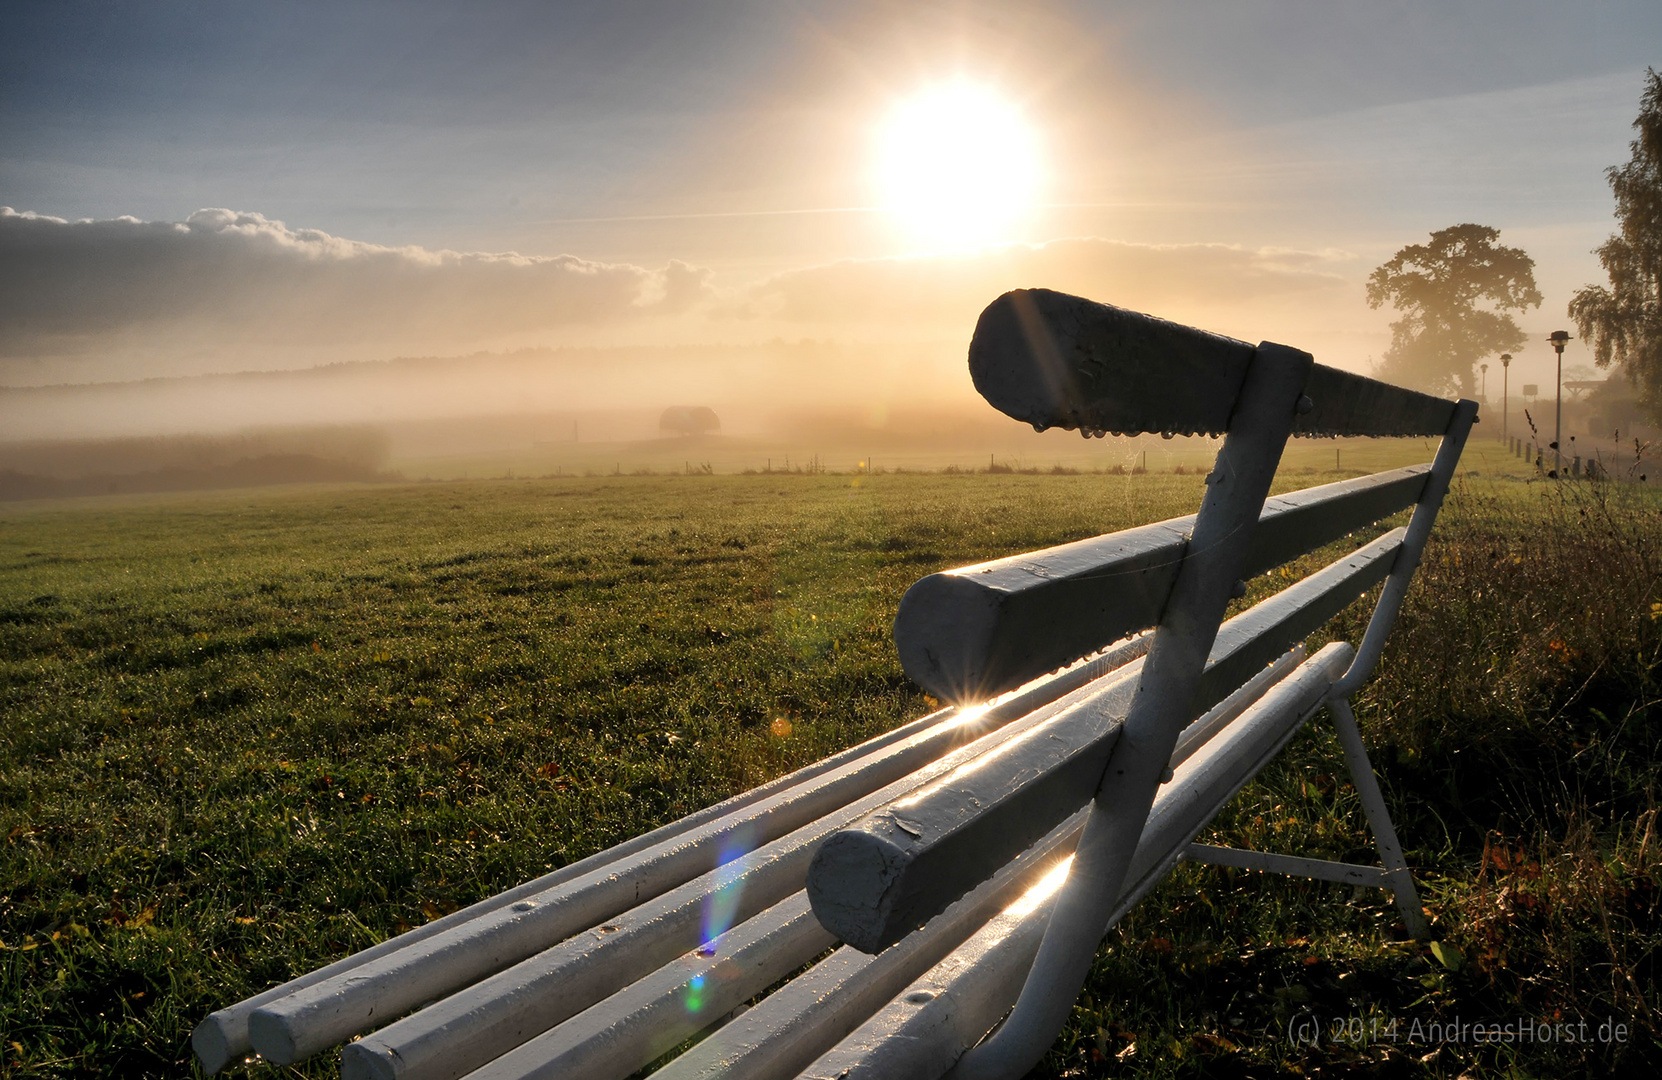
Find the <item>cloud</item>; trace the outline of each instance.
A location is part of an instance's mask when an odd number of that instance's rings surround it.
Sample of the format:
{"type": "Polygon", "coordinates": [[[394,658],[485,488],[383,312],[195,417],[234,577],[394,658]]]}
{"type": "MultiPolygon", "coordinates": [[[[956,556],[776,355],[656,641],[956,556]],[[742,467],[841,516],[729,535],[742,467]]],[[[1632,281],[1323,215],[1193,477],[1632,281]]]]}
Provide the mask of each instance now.
{"type": "Polygon", "coordinates": [[[807,336],[866,342],[965,341],[980,309],[1009,287],[1042,286],[1085,295],[1252,340],[1267,338],[1362,355],[1329,332],[1363,314],[1356,257],[1343,252],[1313,252],[1199,243],[1158,246],[1084,237],[909,257],[854,259],[796,269],[718,290],[710,271],[675,259],[659,269],[576,258],[387,247],[287,225],[258,213],[203,209],[181,222],[144,221],[131,217],[74,222],[0,207],[0,382],[18,385],[127,379],[198,372],[293,368],[332,362],[549,344],[668,345],[807,336]]]}
{"type": "Polygon", "coordinates": [[[267,349],[372,343],[381,350],[474,341],[561,326],[612,322],[682,312],[698,304],[709,292],[708,273],[677,261],[660,270],[590,261],[567,255],[550,257],[389,247],[349,240],[314,229],[294,229],[260,214],[222,209],[201,209],[182,222],[149,222],[130,217],[74,222],[0,207],[0,357],[97,354],[114,347],[163,348],[175,340],[210,341],[267,349]]]}
{"type": "Polygon", "coordinates": [[[1309,252],[1215,244],[1154,245],[1085,238],[902,258],[848,260],[785,272],[758,283],[716,310],[730,317],[806,323],[923,324],[966,324],[994,297],[1011,288],[1043,286],[1178,319],[1211,320],[1259,307],[1350,302],[1356,283],[1339,269],[1355,257],[1343,252],[1309,252]]]}

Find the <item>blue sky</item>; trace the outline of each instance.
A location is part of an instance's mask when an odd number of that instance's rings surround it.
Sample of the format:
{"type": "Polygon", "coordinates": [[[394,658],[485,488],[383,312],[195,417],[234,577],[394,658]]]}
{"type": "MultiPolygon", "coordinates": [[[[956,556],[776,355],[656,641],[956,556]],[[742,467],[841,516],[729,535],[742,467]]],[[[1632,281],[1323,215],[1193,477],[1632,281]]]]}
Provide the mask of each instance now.
{"type": "MultiPolygon", "coordinates": [[[[888,104],[954,73],[986,81],[1018,101],[1044,141],[1051,180],[1044,206],[1006,239],[1038,244],[1065,238],[1323,254],[1323,273],[1349,284],[1264,308],[1269,329],[1304,335],[1353,367],[1373,353],[1387,317],[1360,304],[1360,280],[1395,248],[1459,220],[1491,224],[1535,255],[1547,305],[1528,322],[1560,323],[1568,291],[1597,275],[1590,251],[1611,228],[1603,168],[1623,160],[1645,66],[1662,63],[1662,3],[1208,2],[1190,3],[481,3],[12,3],[0,41],[0,205],[48,217],[184,222],[194,211],[217,206],[372,246],[557,256],[638,269],[652,298],[674,260],[704,273],[714,311],[737,311],[748,293],[842,261],[916,256],[920,246],[870,206],[869,131],[888,104]]],[[[0,382],[174,370],[157,357],[189,354],[196,369],[225,365],[207,334],[178,349],[170,335],[191,323],[187,306],[125,336],[128,359],[96,366],[113,351],[94,337],[41,344],[0,311],[0,382]]],[[[527,323],[511,341],[734,340],[780,332],[777,321],[693,316],[677,306],[672,320],[575,328],[527,323]]],[[[249,363],[281,366],[422,344],[360,327],[337,352],[269,350],[249,363]]],[[[951,320],[878,328],[850,321],[783,328],[815,334],[951,336],[951,320]]],[[[1245,296],[1218,296],[1220,329],[1254,337],[1245,296]]],[[[1209,310],[1174,284],[1149,289],[1147,301],[1202,319],[1209,310]]],[[[432,339],[433,348],[469,345],[471,331],[432,339]]],[[[156,269],[110,263],[112,280],[156,269]]],[[[24,273],[15,250],[0,275],[24,273]]]]}

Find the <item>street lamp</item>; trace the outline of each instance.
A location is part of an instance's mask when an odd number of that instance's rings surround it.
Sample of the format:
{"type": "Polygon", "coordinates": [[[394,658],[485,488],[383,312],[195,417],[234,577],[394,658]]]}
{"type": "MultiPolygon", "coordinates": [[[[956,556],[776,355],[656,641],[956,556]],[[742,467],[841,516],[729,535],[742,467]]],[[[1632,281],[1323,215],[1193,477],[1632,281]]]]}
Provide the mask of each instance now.
{"type": "Polygon", "coordinates": [[[1553,447],[1555,451],[1555,476],[1562,478],[1561,423],[1562,386],[1562,356],[1566,343],[1573,338],[1565,330],[1554,330],[1547,339],[1554,346],[1557,356],[1557,364],[1555,418],[1555,436],[1553,447]]]}
{"type": "Polygon", "coordinates": [[[1503,369],[1503,442],[1508,436],[1509,400],[1508,386],[1509,382],[1509,367],[1512,356],[1508,353],[1503,353],[1500,357],[1503,369]]]}
{"type": "Polygon", "coordinates": [[[1489,365],[1485,363],[1479,365],[1482,379],[1480,393],[1480,398],[1483,404],[1487,405],[1486,386],[1486,375],[1489,365]]]}

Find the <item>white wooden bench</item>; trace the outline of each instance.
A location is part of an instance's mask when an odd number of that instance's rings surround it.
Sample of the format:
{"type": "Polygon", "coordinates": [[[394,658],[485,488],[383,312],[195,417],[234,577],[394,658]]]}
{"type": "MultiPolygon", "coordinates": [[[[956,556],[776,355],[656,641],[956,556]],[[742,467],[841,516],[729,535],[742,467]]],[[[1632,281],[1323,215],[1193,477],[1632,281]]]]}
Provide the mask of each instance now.
{"type": "Polygon", "coordinates": [[[975,385],[996,408],[1040,428],[1224,435],[1198,514],[922,578],[903,598],[894,634],[906,673],[952,705],[869,742],[210,1015],[192,1037],[209,1073],[252,1050],[283,1064],[341,1045],[344,1078],[626,1077],[686,1046],[656,1077],[1019,1077],[1039,1059],[1060,1030],[1104,933],[1182,858],[1392,889],[1411,934],[1428,930],[1347,701],[1377,663],[1477,410],[1472,401],[1448,402],[1327,368],[1291,347],[1239,342],[1051,291],[1023,290],[1001,296],[981,316],[969,354],[975,385]],[[1324,705],[1333,718],[1382,857],[1378,867],[1193,844],[1215,813],[1324,705]],[[1266,498],[1285,443],[1290,435],[1440,435],[1436,462],[1266,498]],[[1245,581],[1411,506],[1412,519],[1225,622],[1245,581]],[[1359,649],[1333,642],[1306,656],[1303,641],[1379,581],[1385,583],[1359,649]]]}

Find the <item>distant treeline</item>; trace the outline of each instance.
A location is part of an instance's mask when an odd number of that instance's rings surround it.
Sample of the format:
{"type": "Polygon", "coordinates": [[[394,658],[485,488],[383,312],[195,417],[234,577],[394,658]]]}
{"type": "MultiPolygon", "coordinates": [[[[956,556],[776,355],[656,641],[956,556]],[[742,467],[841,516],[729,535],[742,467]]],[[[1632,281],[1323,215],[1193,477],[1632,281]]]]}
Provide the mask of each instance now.
{"type": "Polygon", "coordinates": [[[0,444],[0,500],[224,488],[316,481],[379,481],[399,478],[385,471],[389,441],[381,430],[367,427],[318,427],[245,431],[229,435],[185,435],[92,440],[45,440],[0,444]]]}

